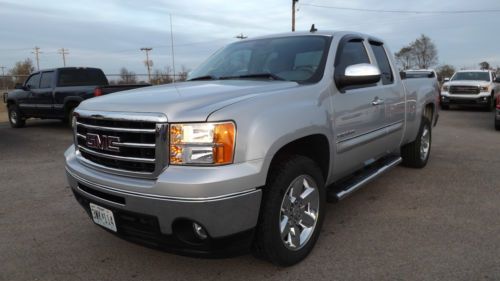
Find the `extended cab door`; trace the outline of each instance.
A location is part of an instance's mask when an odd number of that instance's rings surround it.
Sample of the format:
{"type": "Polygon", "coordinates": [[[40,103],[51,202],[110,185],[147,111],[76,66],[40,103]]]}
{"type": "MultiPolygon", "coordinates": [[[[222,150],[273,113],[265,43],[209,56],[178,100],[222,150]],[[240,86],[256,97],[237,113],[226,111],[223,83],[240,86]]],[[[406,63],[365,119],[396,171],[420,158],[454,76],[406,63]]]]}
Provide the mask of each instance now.
{"type": "MultiPolygon", "coordinates": [[[[342,177],[372,162],[389,151],[394,150],[393,142],[387,142],[387,136],[388,122],[386,114],[386,107],[388,103],[392,103],[395,97],[392,89],[381,82],[373,84],[350,86],[344,88],[334,85],[337,89],[333,96],[333,125],[336,138],[336,156],[335,160],[336,166],[334,176],[342,177]]],[[[370,64],[378,64],[372,53],[370,44],[366,39],[356,35],[347,35],[340,40],[335,59],[335,77],[345,73],[347,66],[365,63],[370,64]]],[[[391,80],[388,75],[385,79],[391,80]]]]}
{"type": "Polygon", "coordinates": [[[24,93],[20,99],[19,97],[18,104],[20,109],[23,114],[27,116],[32,116],[36,115],[37,111],[36,104],[33,98],[33,91],[35,91],[39,88],[41,73],[34,73],[27,79],[24,85],[25,89],[24,88],[24,93]]]}
{"type": "Polygon", "coordinates": [[[37,115],[50,117],[50,116],[54,115],[53,110],[53,102],[54,80],[54,71],[45,71],[41,73],[40,85],[39,89],[33,91],[33,99],[36,104],[37,110],[37,115]]]}

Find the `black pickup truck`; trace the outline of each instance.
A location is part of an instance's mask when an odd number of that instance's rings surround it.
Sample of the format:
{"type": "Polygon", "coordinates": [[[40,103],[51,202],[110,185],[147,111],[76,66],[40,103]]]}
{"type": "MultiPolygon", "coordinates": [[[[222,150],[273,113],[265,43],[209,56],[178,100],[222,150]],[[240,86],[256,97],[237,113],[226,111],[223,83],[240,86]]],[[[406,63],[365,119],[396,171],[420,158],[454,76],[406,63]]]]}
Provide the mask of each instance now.
{"type": "Polygon", "coordinates": [[[71,117],[75,108],[85,99],[140,87],[149,86],[149,84],[129,85],[109,85],[106,77],[101,69],[95,68],[71,67],[42,70],[31,74],[23,84],[16,85],[16,89],[4,95],[4,102],[7,104],[10,124],[14,128],[20,128],[24,126],[26,119],[30,118],[55,119],[60,119],[71,124],[71,117]]]}

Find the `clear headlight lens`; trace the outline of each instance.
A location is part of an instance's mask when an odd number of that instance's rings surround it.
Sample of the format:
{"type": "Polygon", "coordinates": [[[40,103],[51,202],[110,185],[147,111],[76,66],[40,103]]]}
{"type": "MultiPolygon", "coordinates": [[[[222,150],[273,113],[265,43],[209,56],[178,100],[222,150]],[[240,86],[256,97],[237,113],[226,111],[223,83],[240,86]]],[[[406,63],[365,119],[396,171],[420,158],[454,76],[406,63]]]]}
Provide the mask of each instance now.
{"type": "Polygon", "coordinates": [[[489,92],[489,87],[487,86],[480,86],[480,91],[483,92],[489,92]]]}
{"type": "Polygon", "coordinates": [[[447,85],[443,85],[442,90],[442,91],[446,91],[446,93],[449,89],[449,86],[447,85]]]}
{"type": "Polygon", "coordinates": [[[218,165],[229,164],[233,162],[234,147],[236,131],[234,122],[223,122],[221,123],[199,123],[171,124],[170,131],[170,165],[218,165]]]}

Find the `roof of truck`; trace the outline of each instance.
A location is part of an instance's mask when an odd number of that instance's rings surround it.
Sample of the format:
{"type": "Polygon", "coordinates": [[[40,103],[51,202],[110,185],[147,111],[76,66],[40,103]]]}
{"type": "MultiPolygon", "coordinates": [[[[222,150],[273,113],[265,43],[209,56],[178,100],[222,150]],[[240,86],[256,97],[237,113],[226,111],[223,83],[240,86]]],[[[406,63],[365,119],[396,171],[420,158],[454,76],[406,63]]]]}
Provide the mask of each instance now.
{"type": "Polygon", "coordinates": [[[349,31],[343,31],[323,30],[319,30],[314,32],[306,31],[289,32],[283,33],[272,34],[244,39],[247,40],[261,39],[278,37],[299,36],[308,36],[306,35],[316,36],[320,35],[321,36],[325,36],[332,37],[348,35],[358,35],[362,37],[369,38],[375,41],[383,42],[384,41],[374,36],[357,32],[349,31]]]}

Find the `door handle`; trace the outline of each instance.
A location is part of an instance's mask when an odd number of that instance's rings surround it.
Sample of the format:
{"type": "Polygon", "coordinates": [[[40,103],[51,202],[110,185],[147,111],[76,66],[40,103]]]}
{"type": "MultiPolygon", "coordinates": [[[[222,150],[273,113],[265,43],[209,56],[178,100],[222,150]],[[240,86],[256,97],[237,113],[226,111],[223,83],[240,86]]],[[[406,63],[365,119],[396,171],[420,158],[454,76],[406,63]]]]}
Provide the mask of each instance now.
{"type": "Polygon", "coordinates": [[[379,105],[384,104],[385,101],[384,100],[377,97],[378,98],[376,98],[372,101],[372,105],[375,106],[379,105]]]}

